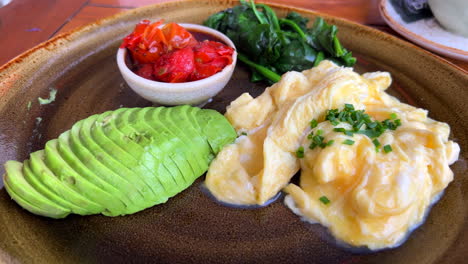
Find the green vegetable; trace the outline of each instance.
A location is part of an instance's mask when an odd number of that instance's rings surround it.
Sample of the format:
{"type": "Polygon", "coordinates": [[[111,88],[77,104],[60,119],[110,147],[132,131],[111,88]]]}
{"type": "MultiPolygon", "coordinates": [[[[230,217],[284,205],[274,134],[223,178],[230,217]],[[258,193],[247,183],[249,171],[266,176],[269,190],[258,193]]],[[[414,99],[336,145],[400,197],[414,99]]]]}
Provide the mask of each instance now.
{"type": "Polygon", "coordinates": [[[350,145],[352,145],[356,142],[354,141],[349,139],[345,139],[347,140],[343,141],[343,144],[350,145]]]}
{"type": "Polygon", "coordinates": [[[392,151],[392,147],[389,145],[385,145],[383,148],[384,152],[387,153],[391,152],[392,151]]]}
{"type": "Polygon", "coordinates": [[[341,132],[349,136],[353,136],[354,133],[363,134],[371,138],[376,138],[383,134],[388,129],[392,130],[396,130],[401,124],[400,119],[396,119],[396,114],[389,115],[394,121],[387,119],[381,122],[372,120],[369,115],[364,112],[364,110],[356,110],[352,104],[345,104],[344,110],[332,109],[327,111],[325,119],[332,123],[335,126],[342,122],[350,124],[354,128],[351,130],[347,130],[343,128],[334,128],[333,131],[336,132],[341,132]]]}
{"type": "Polygon", "coordinates": [[[314,119],[312,121],[311,119],[310,126],[312,129],[316,127],[317,127],[318,123],[318,121],[314,119]]]}
{"type": "MultiPolygon", "coordinates": [[[[50,98],[44,99],[40,97],[38,99],[39,104],[42,105],[49,104],[55,101],[56,97],[57,91],[56,89],[51,89],[49,93],[49,97],[50,98]]],[[[29,104],[28,105],[29,107],[29,104]]]]}
{"type": "Polygon", "coordinates": [[[338,30],[336,26],[327,24],[321,17],[317,18],[311,28],[306,27],[310,20],[292,11],[284,18],[279,19],[271,8],[264,4],[256,4],[252,1],[248,2],[241,1],[240,5],[233,7],[212,15],[204,23],[205,25],[223,32],[233,41],[237,48],[239,60],[247,64],[253,71],[251,81],[266,80],[273,83],[278,81],[281,75],[288,71],[302,71],[315,66],[324,59],[329,59],[340,65],[353,66],[357,60],[343,47],[336,35],[338,30]]]}
{"type": "Polygon", "coordinates": [[[296,152],[297,159],[298,158],[303,158],[304,156],[304,147],[301,146],[301,148],[300,146],[296,152]]]}
{"type": "Polygon", "coordinates": [[[180,106],[169,108],[162,107],[134,108],[122,108],[89,117],[78,122],[57,138],[47,142],[44,149],[32,153],[29,159],[22,163],[17,161],[7,161],[5,167],[4,184],[9,195],[24,208],[32,213],[53,218],[63,218],[72,213],[81,215],[100,214],[108,216],[116,216],[134,213],[157,204],[163,203],[189,186],[207,170],[211,161],[224,145],[232,142],[236,137],[235,131],[224,116],[213,110],[201,109],[189,106],[180,106]]]}
{"type": "Polygon", "coordinates": [[[321,196],[319,199],[322,203],[326,205],[330,203],[330,200],[325,196],[321,196]]]}

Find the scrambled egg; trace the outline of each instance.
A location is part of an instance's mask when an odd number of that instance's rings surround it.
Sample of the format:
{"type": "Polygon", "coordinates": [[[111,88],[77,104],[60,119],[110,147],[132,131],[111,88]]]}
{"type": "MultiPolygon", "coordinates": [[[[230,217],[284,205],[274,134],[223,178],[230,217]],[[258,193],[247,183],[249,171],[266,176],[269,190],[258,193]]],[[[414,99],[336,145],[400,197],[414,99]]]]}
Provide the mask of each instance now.
{"type": "Polygon", "coordinates": [[[207,174],[206,185],[217,199],[231,204],[263,204],[284,188],[288,195],[284,201],[295,213],[312,222],[318,222],[329,228],[335,237],[353,246],[367,246],[372,249],[398,246],[403,241],[408,231],[423,221],[426,211],[453,178],[449,165],[458,160],[459,146],[448,139],[450,130],[447,124],[435,121],[427,117],[427,111],[404,104],[385,92],[391,82],[390,74],[382,72],[368,73],[361,76],[350,69],[339,67],[328,61],[324,61],[319,66],[303,72],[290,72],[282,76],[281,81],[266,89],[264,93],[255,99],[245,93],[230,104],[225,115],[241,135],[234,144],[226,146],[212,163],[207,174]],[[377,150],[371,138],[362,134],[347,135],[333,130],[337,127],[349,128],[346,122],[336,126],[324,120],[327,109],[342,109],[345,104],[353,104],[356,109],[362,109],[375,120],[381,121],[396,113],[402,124],[395,130],[387,130],[378,139],[382,146],[390,145],[394,151],[388,152],[377,150]],[[309,149],[310,140],[306,135],[319,130],[326,141],[334,140],[334,144],[323,148],[309,149]],[[291,177],[301,169],[300,186],[288,184],[291,177]],[[304,158],[298,158],[295,153],[302,146],[304,150],[304,158]],[[312,129],[309,122],[314,119],[319,121],[318,126],[312,129]],[[352,145],[343,144],[346,139],[355,141],[352,145]]]}

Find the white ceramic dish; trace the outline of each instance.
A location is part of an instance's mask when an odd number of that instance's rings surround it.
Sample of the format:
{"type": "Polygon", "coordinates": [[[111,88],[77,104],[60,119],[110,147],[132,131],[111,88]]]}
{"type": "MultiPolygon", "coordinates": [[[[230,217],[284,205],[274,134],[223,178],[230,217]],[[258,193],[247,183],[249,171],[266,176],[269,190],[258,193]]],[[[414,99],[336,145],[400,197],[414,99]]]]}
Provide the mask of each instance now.
{"type": "Polygon", "coordinates": [[[386,23],[396,31],[411,41],[421,46],[439,54],[449,57],[461,60],[468,61],[468,38],[458,35],[446,30],[439,24],[435,18],[424,19],[410,23],[404,22],[391,4],[389,0],[382,0],[380,4],[380,12],[386,23]]]}
{"type": "Polygon", "coordinates": [[[207,33],[216,37],[234,49],[232,64],[226,66],[222,71],[204,79],[190,82],[180,83],[168,83],[149,80],[139,76],[131,71],[127,66],[125,62],[125,58],[127,50],[123,48],[119,48],[117,55],[117,61],[118,67],[123,77],[129,86],[138,94],[144,98],[154,103],[164,105],[179,105],[183,104],[198,105],[207,101],[221,91],[227,84],[231,77],[235,67],[237,59],[237,54],[233,42],[226,36],[222,33],[218,31],[201,25],[180,23],[181,26],[189,30],[207,33]]]}

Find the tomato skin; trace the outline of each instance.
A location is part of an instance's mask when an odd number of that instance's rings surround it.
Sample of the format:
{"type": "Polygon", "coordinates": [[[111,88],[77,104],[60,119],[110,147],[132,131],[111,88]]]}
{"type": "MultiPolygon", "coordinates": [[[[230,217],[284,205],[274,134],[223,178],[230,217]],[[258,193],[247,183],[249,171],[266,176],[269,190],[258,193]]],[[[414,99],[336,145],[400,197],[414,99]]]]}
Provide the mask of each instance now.
{"type": "Polygon", "coordinates": [[[192,74],[190,78],[193,81],[203,79],[215,74],[216,73],[222,71],[223,68],[232,63],[232,55],[234,51],[232,48],[218,42],[205,40],[194,47],[195,65],[195,70],[192,74]]]}
{"type": "Polygon", "coordinates": [[[153,75],[153,64],[149,63],[147,64],[143,64],[139,66],[139,68],[134,72],[138,75],[144,78],[151,80],[155,80],[154,76],[153,75]]]}
{"type": "Polygon", "coordinates": [[[198,44],[198,42],[191,33],[181,26],[175,23],[170,23],[165,25],[162,29],[162,31],[167,41],[167,48],[169,52],[175,49],[181,49],[187,47],[192,47],[198,44]]]}
{"type": "Polygon", "coordinates": [[[184,82],[188,81],[191,74],[194,70],[194,53],[191,47],[185,47],[185,48],[177,50],[163,55],[158,59],[154,65],[153,73],[155,77],[155,80],[164,82],[175,83],[184,82]]]}

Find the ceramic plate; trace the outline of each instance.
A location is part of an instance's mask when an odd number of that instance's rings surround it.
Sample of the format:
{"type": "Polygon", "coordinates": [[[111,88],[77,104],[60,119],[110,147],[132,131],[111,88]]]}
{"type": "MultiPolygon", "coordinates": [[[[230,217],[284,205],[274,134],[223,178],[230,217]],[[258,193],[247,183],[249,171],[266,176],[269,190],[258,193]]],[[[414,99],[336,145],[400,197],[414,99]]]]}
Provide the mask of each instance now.
{"type": "Polygon", "coordinates": [[[424,19],[409,23],[406,23],[400,16],[392,5],[389,0],[382,0],[380,4],[380,12],[386,23],[396,31],[408,39],[434,52],[453,58],[461,60],[468,61],[468,37],[464,37],[448,31],[441,26],[434,17],[424,19]]]}
{"type": "MultiPolygon", "coordinates": [[[[468,113],[466,109],[468,76],[437,57],[404,41],[370,28],[321,14],[328,22],[338,25],[340,39],[358,58],[356,70],[360,72],[380,70],[391,72],[394,79],[390,92],[405,102],[428,109],[430,117],[450,123],[453,138],[460,144],[462,150],[460,160],[453,165],[455,179],[448,187],[443,197],[433,208],[424,224],[399,248],[372,253],[353,252],[338,247],[323,227],[303,222],[283,205],[282,198],[267,207],[256,209],[236,209],[217,204],[202,188],[203,176],[192,186],[166,203],[129,216],[111,218],[98,215],[85,217],[73,215],[59,221],[33,215],[22,209],[0,188],[0,262],[16,263],[270,263],[462,263],[468,256],[468,224],[467,220],[468,198],[468,187],[466,163],[468,144],[468,113]]],[[[43,148],[46,141],[56,137],[77,121],[90,115],[121,107],[149,106],[150,103],[139,97],[126,85],[117,68],[115,55],[122,38],[129,33],[137,22],[144,18],[190,23],[202,23],[209,15],[238,3],[203,0],[171,2],[132,10],[59,36],[32,49],[0,68],[0,165],[9,159],[24,160],[30,152],[43,148]],[[51,89],[58,90],[56,100],[49,105],[38,105],[37,97],[47,98],[51,89]]],[[[230,101],[245,91],[255,96],[262,92],[266,85],[249,83],[249,71],[239,64],[228,86],[206,106],[223,112],[230,101]]],[[[289,10],[295,10],[312,19],[319,14],[309,11],[273,5],[279,16],[284,16],[289,10]]]]}

